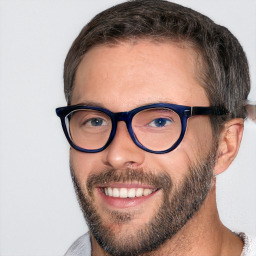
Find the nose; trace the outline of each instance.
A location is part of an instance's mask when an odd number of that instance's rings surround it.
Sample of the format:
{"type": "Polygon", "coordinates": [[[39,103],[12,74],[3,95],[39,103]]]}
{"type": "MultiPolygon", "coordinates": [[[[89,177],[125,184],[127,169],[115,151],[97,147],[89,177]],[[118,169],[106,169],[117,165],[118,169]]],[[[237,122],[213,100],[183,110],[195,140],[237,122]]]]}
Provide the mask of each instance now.
{"type": "Polygon", "coordinates": [[[125,122],[121,121],[119,121],[117,126],[117,130],[114,138],[110,145],[104,150],[105,156],[104,163],[114,169],[137,168],[142,167],[144,161],[145,155],[146,152],[139,148],[132,140],[127,129],[125,122]]]}

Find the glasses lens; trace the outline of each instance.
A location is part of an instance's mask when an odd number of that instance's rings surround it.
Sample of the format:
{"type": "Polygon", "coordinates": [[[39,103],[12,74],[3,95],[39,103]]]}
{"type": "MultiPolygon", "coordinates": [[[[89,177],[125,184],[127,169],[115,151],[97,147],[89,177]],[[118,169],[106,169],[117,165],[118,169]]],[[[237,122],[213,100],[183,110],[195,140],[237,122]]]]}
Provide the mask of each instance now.
{"type": "Polygon", "coordinates": [[[156,151],[161,151],[166,150],[172,147],[176,142],[180,136],[181,132],[181,121],[179,115],[175,112],[169,109],[163,108],[158,108],[154,109],[148,109],[140,112],[135,115],[132,122],[132,127],[136,137],[139,142],[145,147],[151,150],[156,151]]]}
{"type": "Polygon", "coordinates": [[[72,112],[66,116],[65,120],[67,128],[70,138],[76,146],[78,146],[81,148],[91,150],[96,150],[104,146],[107,142],[111,132],[112,124],[111,120],[109,116],[102,112],[88,109],[78,110],[72,112]]]}

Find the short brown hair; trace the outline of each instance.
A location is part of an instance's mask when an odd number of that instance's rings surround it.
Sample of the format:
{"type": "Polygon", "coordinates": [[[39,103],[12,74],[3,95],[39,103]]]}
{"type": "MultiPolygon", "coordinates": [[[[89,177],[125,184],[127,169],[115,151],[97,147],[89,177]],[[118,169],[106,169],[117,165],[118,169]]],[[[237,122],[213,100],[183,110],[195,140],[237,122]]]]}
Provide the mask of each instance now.
{"type": "MultiPolygon", "coordinates": [[[[75,77],[77,68],[85,54],[88,50],[97,45],[104,44],[116,44],[121,41],[133,39],[138,39],[163,40],[191,45],[199,54],[202,60],[201,62],[199,75],[201,82],[204,87],[212,106],[224,106],[230,113],[229,117],[233,118],[237,117],[244,118],[245,114],[243,103],[246,100],[250,90],[250,80],[247,59],[241,45],[228,29],[222,26],[216,24],[209,18],[193,10],[171,2],[160,0],[133,0],[112,7],[96,15],[82,30],[72,45],[65,61],[64,74],[64,86],[65,94],[68,104],[70,104],[75,77]]],[[[214,128],[218,130],[225,119],[211,118],[214,128]]]]}

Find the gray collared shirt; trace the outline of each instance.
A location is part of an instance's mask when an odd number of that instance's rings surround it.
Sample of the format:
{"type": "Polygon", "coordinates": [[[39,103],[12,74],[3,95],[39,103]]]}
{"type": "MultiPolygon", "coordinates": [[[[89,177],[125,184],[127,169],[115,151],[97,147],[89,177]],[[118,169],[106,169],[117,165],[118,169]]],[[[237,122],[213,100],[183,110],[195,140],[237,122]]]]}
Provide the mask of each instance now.
{"type": "MultiPolygon", "coordinates": [[[[91,256],[91,245],[90,236],[89,232],[88,232],[76,240],[69,249],[64,256],[91,256]]],[[[244,240],[244,247],[241,256],[256,256],[256,237],[254,238],[243,233],[235,233],[244,240]]]]}

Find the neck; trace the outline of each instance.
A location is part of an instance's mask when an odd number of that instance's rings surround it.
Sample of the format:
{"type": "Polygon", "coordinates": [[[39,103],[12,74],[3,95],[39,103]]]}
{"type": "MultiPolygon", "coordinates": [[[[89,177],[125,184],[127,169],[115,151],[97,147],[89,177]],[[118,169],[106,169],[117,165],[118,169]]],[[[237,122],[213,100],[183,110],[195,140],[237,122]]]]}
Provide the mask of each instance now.
{"type": "MultiPolygon", "coordinates": [[[[214,184],[205,201],[201,208],[173,238],[169,240],[156,252],[152,253],[155,256],[161,255],[190,256],[208,255],[206,256],[226,256],[230,255],[235,256],[240,256],[243,248],[243,243],[241,239],[224,226],[220,220],[216,203],[216,188],[214,184]]],[[[147,256],[151,255],[151,254],[147,254],[147,256]]]]}
{"type": "MultiPolygon", "coordinates": [[[[159,248],[154,252],[143,254],[143,256],[160,256],[164,255],[183,256],[199,256],[203,255],[212,256],[218,255],[219,256],[226,256],[230,255],[235,256],[240,256],[242,251],[243,244],[242,240],[225,227],[221,222],[218,214],[216,202],[216,188],[214,184],[205,201],[201,208],[174,237],[167,241],[159,248]]],[[[92,240],[93,256],[107,255],[97,243],[93,237],[92,240]]]]}

